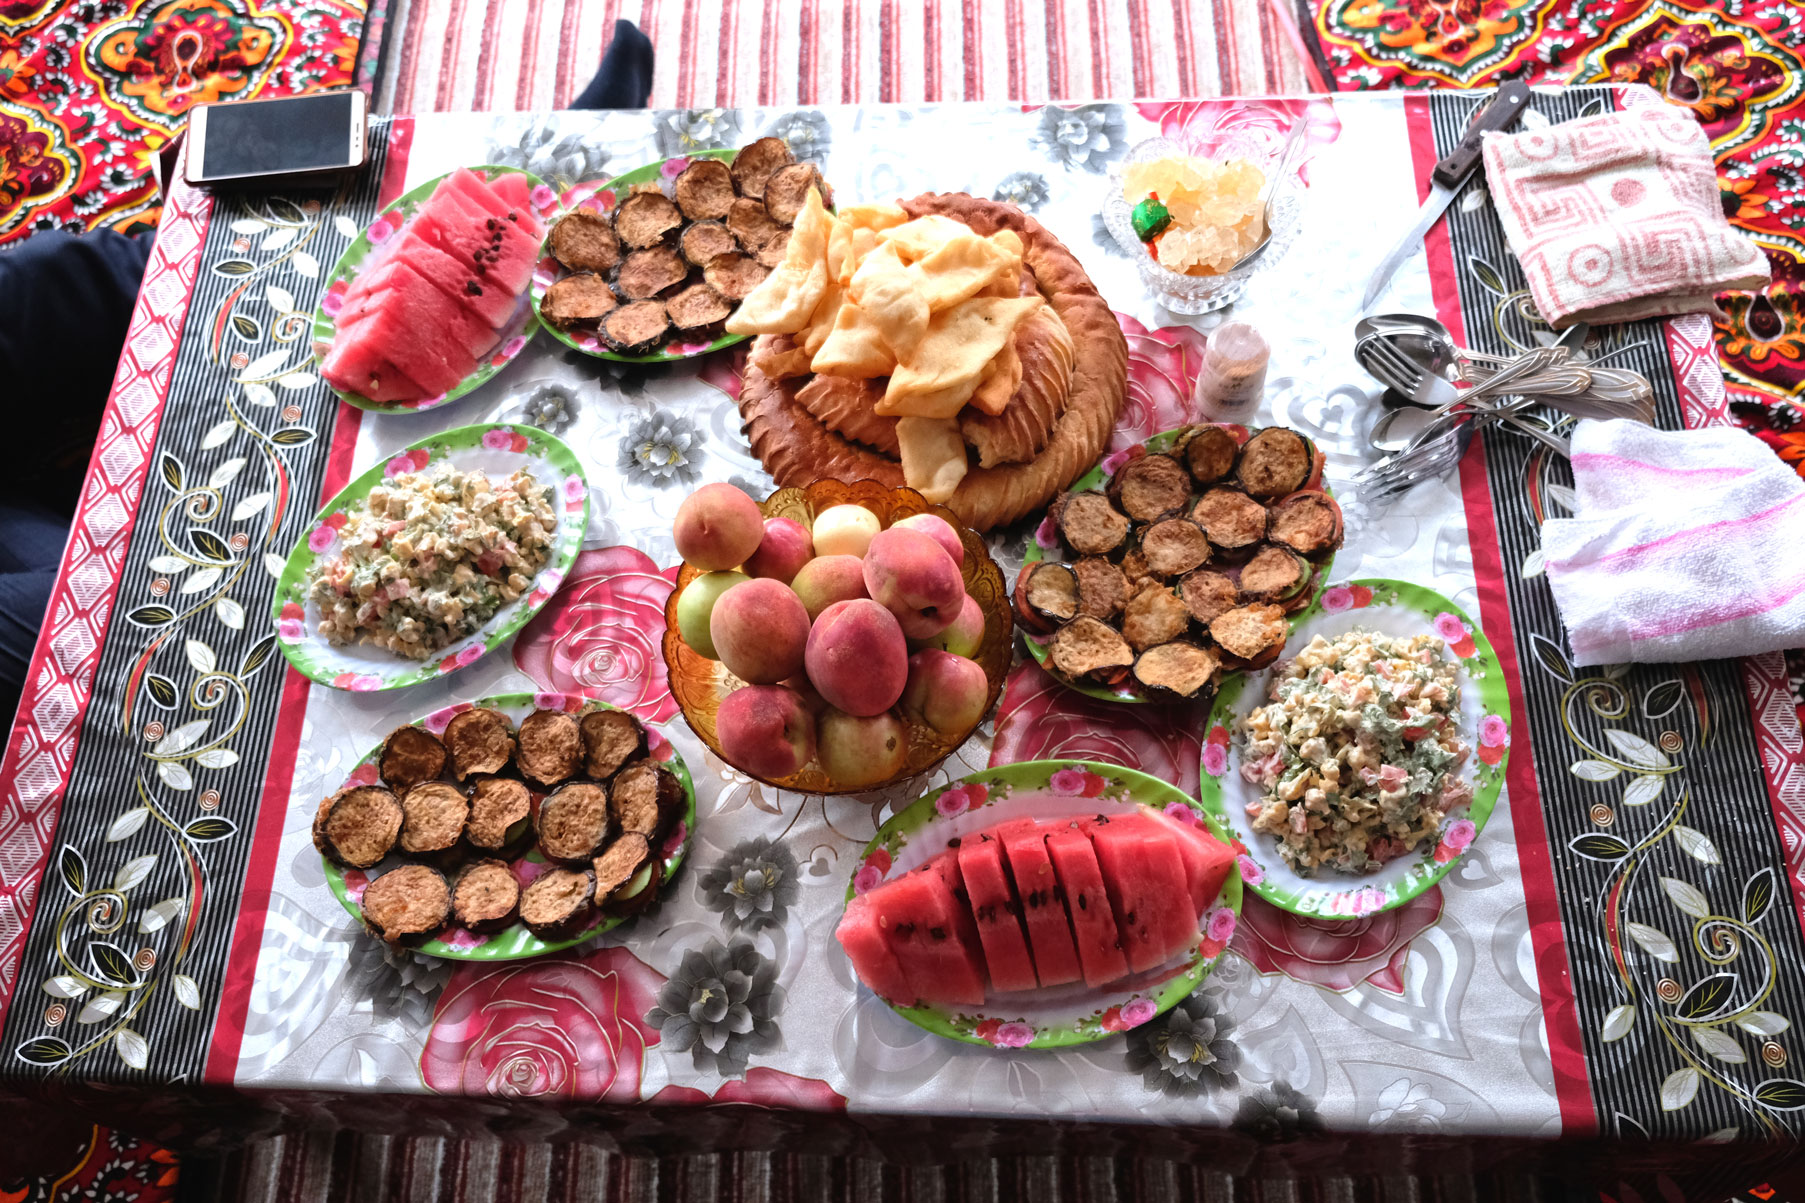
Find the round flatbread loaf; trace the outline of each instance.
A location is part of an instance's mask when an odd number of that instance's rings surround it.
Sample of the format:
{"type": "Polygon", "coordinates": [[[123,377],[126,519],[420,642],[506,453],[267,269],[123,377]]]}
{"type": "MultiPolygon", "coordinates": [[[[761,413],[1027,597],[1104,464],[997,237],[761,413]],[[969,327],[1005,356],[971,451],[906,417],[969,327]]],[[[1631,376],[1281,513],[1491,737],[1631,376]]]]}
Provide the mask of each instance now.
{"type": "MultiPolygon", "coordinates": [[[[1043,226],[1016,207],[959,193],[926,194],[901,203],[911,218],[939,213],[964,223],[984,237],[1007,227],[1022,237],[1025,264],[1038,289],[1071,334],[1076,354],[1068,399],[1046,447],[1031,462],[971,469],[947,504],[969,526],[981,532],[1016,520],[1041,508],[1098,460],[1123,403],[1127,347],[1117,320],[1071,252],[1043,226]]],[[[906,484],[900,462],[834,434],[795,398],[807,378],[772,380],[748,362],[738,402],[752,448],[780,486],[803,486],[821,477],[848,480],[871,479],[893,487],[906,484]]]]}

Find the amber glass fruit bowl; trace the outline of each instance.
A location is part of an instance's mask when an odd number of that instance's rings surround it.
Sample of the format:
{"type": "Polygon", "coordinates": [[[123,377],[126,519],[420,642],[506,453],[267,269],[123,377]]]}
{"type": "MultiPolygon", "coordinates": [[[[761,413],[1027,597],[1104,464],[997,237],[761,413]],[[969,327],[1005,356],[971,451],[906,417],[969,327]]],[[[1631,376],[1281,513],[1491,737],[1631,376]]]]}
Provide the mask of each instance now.
{"type": "MultiPolygon", "coordinates": [[[[913,489],[894,488],[872,481],[845,482],[820,479],[803,488],[782,488],[760,504],[765,517],[788,517],[811,529],[816,514],[839,504],[859,504],[875,513],[885,528],[908,516],[929,512],[945,520],[959,532],[965,550],[962,571],[965,587],[985,614],[985,633],[975,660],[985,671],[988,687],[985,716],[996,706],[1012,659],[1013,620],[1006,582],[979,535],[964,526],[950,509],[929,503],[913,489]]],[[[717,739],[716,718],[720,704],[732,691],[745,685],[722,665],[699,654],[682,641],[676,620],[678,597],[700,571],[685,563],[667,603],[663,649],[671,689],[689,725],[715,755],[730,764],[717,739]]],[[[967,730],[943,734],[899,714],[909,733],[908,757],[903,771],[884,781],[853,786],[838,783],[814,760],[792,776],[775,779],[748,774],[780,788],[811,794],[860,793],[880,789],[931,770],[968,739],[978,724],[967,730]]]]}

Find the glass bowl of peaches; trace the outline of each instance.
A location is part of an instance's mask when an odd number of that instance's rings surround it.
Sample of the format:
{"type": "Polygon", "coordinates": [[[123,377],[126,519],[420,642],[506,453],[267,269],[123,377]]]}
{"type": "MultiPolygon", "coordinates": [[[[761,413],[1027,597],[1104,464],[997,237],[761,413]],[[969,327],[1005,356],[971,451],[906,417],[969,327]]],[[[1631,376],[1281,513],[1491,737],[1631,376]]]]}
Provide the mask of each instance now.
{"type": "Polygon", "coordinates": [[[667,605],[663,649],[673,693],[693,731],[725,762],[768,784],[810,794],[846,794],[876,789],[928,772],[968,739],[999,699],[1012,655],[1012,622],[1007,585],[979,535],[913,490],[864,481],[819,480],[803,488],[782,488],[760,503],[730,484],[704,485],[681,505],[672,530],[684,564],[667,605]]]}

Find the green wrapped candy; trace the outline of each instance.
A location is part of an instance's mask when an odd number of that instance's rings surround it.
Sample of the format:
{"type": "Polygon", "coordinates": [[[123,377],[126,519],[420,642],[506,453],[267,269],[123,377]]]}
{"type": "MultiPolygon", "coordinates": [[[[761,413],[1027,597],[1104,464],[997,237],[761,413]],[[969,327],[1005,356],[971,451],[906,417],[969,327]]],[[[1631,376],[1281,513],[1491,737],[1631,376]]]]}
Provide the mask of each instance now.
{"type": "Polygon", "coordinates": [[[1136,235],[1139,239],[1145,242],[1159,235],[1171,222],[1170,212],[1153,194],[1135,205],[1131,213],[1131,222],[1136,235]]]}

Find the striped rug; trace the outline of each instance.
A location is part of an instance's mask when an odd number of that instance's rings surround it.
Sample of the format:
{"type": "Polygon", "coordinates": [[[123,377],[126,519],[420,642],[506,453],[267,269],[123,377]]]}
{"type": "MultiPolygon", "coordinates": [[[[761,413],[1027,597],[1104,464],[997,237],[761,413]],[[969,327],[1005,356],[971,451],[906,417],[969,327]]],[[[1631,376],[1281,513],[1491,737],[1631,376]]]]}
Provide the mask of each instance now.
{"type": "Polygon", "coordinates": [[[549,110],[563,108],[593,75],[617,17],[633,20],[650,35],[656,51],[653,107],[1013,100],[1037,102],[1110,98],[1282,94],[1328,90],[1307,56],[1286,0],[394,0],[377,107],[388,112],[549,110]]]}

